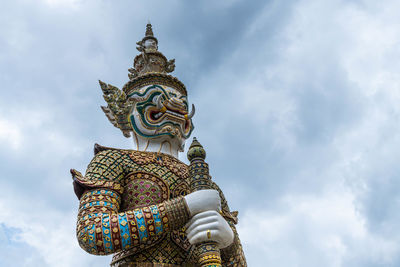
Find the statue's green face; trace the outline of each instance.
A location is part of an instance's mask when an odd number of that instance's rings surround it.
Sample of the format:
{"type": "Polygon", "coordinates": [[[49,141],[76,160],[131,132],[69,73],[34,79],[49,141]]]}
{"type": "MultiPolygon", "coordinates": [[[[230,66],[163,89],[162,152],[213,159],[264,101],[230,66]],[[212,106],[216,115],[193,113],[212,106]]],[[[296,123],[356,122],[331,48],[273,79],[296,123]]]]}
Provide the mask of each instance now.
{"type": "Polygon", "coordinates": [[[141,136],[148,138],[175,139],[183,146],[184,141],[189,137],[193,129],[192,118],[194,114],[193,107],[191,114],[189,111],[187,97],[175,89],[170,87],[155,85],[151,85],[134,92],[127,97],[134,102],[133,109],[129,116],[129,120],[134,131],[141,136]]]}

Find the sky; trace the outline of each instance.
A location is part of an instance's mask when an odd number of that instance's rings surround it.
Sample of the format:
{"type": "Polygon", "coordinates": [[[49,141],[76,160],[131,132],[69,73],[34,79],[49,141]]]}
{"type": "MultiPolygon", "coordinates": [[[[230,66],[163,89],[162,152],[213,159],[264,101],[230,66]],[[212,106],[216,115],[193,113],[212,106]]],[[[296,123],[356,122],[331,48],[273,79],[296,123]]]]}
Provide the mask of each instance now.
{"type": "MultiPolygon", "coordinates": [[[[205,147],[212,178],[223,190],[232,210],[239,210],[238,229],[249,267],[325,267],[348,266],[355,267],[400,266],[400,166],[397,161],[400,157],[400,2],[395,0],[322,0],[283,1],[273,0],[178,1],[78,0],[3,0],[0,4],[0,189],[0,266],[108,266],[111,257],[92,256],[81,250],[74,236],[78,202],[74,194],[69,169],[74,168],[84,172],[93,155],[93,143],[120,148],[133,148],[133,142],[110,124],[99,107],[104,104],[98,79],[121,88],[128,80],[128,71],[136,54],[136,44],[144,35],[146,23],[150,20],[161,51],[168,58],[176,58],[176,70],[172,73],[187,86],[190,102],[196,105],[194,134],[205,147]]],[[[187,162],[183,152],[180,160],[187,162]]]]}

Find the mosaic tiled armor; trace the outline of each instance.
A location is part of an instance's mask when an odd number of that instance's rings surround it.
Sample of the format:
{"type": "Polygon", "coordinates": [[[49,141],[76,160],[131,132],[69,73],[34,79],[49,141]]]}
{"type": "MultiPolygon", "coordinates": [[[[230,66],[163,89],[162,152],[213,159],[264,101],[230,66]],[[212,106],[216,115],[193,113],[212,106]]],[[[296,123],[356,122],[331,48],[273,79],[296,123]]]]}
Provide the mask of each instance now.
{"type": "MultiPolygon", "coordinates": [[[[194,247],[188,242],[183,228],[190,218],[189,212],[182,196],[190,193],[188,171],[188,166],[170,155],[161,153],[114,149],[96,146],[95,151],[95,156],[88,166],[85,176],[81,175],[78,171],[72,169],[75,191],[80,201],[80,205],[77,224],[77,237],[80,245],[83,249],[92,254],[103,255],[114,253],[111,266],[196,266],[197,259],[194,247]]],[[[222,203],[222,213],[234,232],[235,238],[233,245],[221,250],[222,266],[246,266],[245,260],[240,242],[234,225],[237,223],[236,212],[231,213],[224,197],[218,186],[214,184],[214,188],[220,192],[222,203]]]]}

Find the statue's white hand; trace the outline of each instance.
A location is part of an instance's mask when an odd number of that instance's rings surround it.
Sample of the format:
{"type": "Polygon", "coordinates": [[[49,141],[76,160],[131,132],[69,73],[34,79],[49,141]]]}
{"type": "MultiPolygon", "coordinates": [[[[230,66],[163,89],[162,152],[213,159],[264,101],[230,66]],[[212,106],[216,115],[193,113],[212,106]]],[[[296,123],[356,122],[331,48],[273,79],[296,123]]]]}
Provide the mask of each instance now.
{"type": "Polygon", "coordinates": [[[220,248],[224,248],[232,244],[234,238],[234,234],[232,230],[227,222],[218,212],[211,210],[196,214],[188,223],[186,232],[189,242],[193,245],[207,241],[212,241],[217,242],[220,248]]]}
{"type": "Polygon", "coordinates": [[[218,191],[210,189],[208,190],[202,190],[191,193],[185,196],[185,199],[189,209],[191,217],[201,212],[210,210],[219,211],[221,206],[221,202],[220,197],[218,191]]]}

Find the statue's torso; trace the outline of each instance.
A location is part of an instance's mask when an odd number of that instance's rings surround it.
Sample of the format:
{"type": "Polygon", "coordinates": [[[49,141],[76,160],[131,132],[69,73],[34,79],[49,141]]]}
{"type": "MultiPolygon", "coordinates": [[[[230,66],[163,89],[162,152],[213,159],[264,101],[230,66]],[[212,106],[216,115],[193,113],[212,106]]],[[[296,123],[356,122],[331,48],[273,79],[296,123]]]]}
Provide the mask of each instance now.
{"type": "MultiPolygon", "coordinates": [[[[114,153],[108,153],[114,162],[119,162],[114,167],[116,178],[123,187],[122,200],[120,208],[120,212],[146,207],[150,205],[157,204],[189,193],[188,170],[188,166],[176,159],[166,154],[131,151],[117,151],[114,153]],[[121,160],[117,160],[120,156],[121,160]]],[[[187,240],[183,230],[178,230],[159,236],[157,242],[154,242],[157,225],[153,225],[148,234],[153,236],[152,241],[147,244],[135,244],[133,249],[120,252],[114,255],[112,266],[147,266],[143,264],[137,265],[132,263],[141,263],[162,262],[167,264],[163,266],[192,266],[193,248],[187,240]]]]}
{"type": "MultiPolygon", "coordinates": [[[[173,208],[179,196],[186,195],[190,192],[188,166],[175,158],[162,153],[132,151],[95,146],[95,156],[90,163],[84,176],[76,170],[70,170],[73,175],[75,192],[80,200],[80,206],[77,225],[77,236],[82,248],[91,253],[98,255],[103,255],[117,251],[113,258],[111,266],[164,267],[185,267],[196,266],[199,251],[190,245],[182,227],[188,218],[180,212],[183,208],[173,208]],[[167,216],[153,210],[157,205],[161,212],[164,207],[169,207],[167,216]],[[107,220],[112,217],[112,228],[107,220]],[[131,227],[126,227],[128,222],[131,227]]],[[[233,244],[221,251],[223,266],[246,266],[244,254],[234,225],[237,223],[237,212],[230,212],[227,202],[222,192],[216,184],[212,182],[212,188],[219,192],[221,199],[221,213],[233,230],[235,237],[233,244]]]]}

